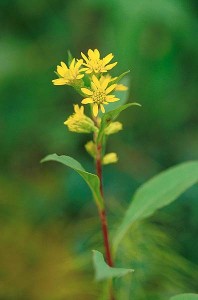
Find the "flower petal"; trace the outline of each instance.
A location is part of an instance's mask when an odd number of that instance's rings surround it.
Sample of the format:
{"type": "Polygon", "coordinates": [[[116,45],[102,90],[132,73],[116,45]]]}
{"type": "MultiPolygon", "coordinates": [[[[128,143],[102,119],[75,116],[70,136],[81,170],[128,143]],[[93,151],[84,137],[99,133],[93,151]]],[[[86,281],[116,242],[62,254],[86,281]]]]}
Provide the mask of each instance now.
{"type": "Polygon", "coordinates": [[[112,53],[109,54],[104,58],[103,59],[104,64],[106,65],[107,64],[112,60],[114,56],[113,57],[112,53]]]}
{"type": "Polygon", "coordinates": [[[95,57],[98,61],[100,58],[100,54],[98,50],[99,49],[95,49],[94,51],[95,57]]]}
{"type": "Polygon", "coordinates": [[[75,70],[78,71],[78,70],[82,64],[83,62],[83,60],[81,59],[79,59],[76,64],[75,66],[75,70]]]}
{"type": "Polygon", "coordinates": [[[63,62],[61,62],[61,66],[66,69],[68,69],[67,65],[63,62]]]}
{"type": "Polygon", "coordinates": [[[93,92],[86,88],[81,88],[81,90],[84,94],[89,95],[93,95],[93,92]]]}
{"type": "Polygon", "coordinates": [[[68,81],[63,78],[59,78],[51,81],[54,83],[52,84],[57,85],[63,85],[68,84],[68,81]]]}
{"type": "Polygon", "coordinates": [[[108,85],[111,80],[111,78],[110,80],[107,76],[107,78],[104,78],[102,83],[101,84],[102,89],[105,90],[106,89],[108,85]]]}
{"type": "Polygon", "coordinates": [[[104,112],[105,114],[105,109],[103,105],[101,104],[100,103],[100,108],[103,114],[104,112]]]}
{"type": "Polygon", "coordinates": [[[60,76],[64,77],[67,71],[68,70],[66,70],[62,67],[61,66],[57,66],[57,72],[60,76]]]}
{"type": "Polygon", "coordinates": [[[72,69],[74,68],[75,64],[75,58],[73,58],[69,68],[72,69]]]}
{"type": "Polygon", "coordinates": [[[84,98],[81,102],[82,104],[86,104],[93,103],[93,99],[91,98],[84,98]]]}
{"type": "Polygon", "coordinates": [[[76,76],[76,79],[80,79],[84,77],[84,74],[80,74],[76,76]]]}
{"type": "Polygon", "coordinates": [[[84,67],[86,68],[82,68],[81,67],[80,72],[83,72],[88,70],[88,67],[84,67]]]}
{"type": "Polygon", "coordinates": [[[74,108],[75,113],[78,113],[80,109],[78,104],[76,104],[75,103],[74,108]]]}
{"type": "Polygon", "coordinates": [[[88,63],[89,61],[87,57],[81,52],[81,55],[86,62],[88,63]]]}
{"type": "Polygon", "coordinates": [[[116,89],[114,90],[119,91],[124,91],[128,90],[128,87],[122,84],[117,84],[116,89]]]}
{"type": "Polygon", "coordinates": [[[96,58],[95,57],[94,51],[90,49],[89,48],[88,53],[89,57],[92,59],[96,58]]]}
{"type": "Polygon", "coordinates": [[[118,84],[113,84],[107,88],[105,92],[107,94],[108,94],[112,91],[114,90],[117,85],[118,84]]]}
{"type": "Polygon", "coordinates": [[[121,99],[117,98],[113,97],[115,98],[111,98],[107,99],[109,98],[105,99],[109,102],[115,102],[121,99]]]}
{"type": "Polygon", "coordinates": [[[93,114],[96,118],[98,114],[98,104],[95,103],[93,106],[93,114]]]}
{"type": "Polygon", "coordinates": [[[101,85],[99,81],[95,75],[93,75],[92,78],[94,85],[99,89],[101,89],[101,85]]]}
{"type": "Polygon", "coordinates": [[[106,66],[105,67],[106,70],[110,70],[118,63],[116,62],[111,64],[110,64],[106,66]]]}

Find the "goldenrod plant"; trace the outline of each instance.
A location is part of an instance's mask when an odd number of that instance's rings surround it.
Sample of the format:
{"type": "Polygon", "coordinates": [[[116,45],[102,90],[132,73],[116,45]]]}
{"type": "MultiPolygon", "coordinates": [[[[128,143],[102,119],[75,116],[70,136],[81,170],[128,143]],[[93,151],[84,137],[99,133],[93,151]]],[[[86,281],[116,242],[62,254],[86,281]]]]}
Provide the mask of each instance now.
{"type": "MultiPolygon", "coordinates": [[[[96,173],[93,174],[85,170],[79,162],[73,158],[63,155],[51,154],[44,158],[41,162],[52,161],[57,161],[71,168],[81,175],[91,190],[96,206],[97,206],[104,246],[104,255],[97,250],[93,250],[93,262],[95,270],[95,279],[99,281],[106,281],[108,285],[108,290],[106,298],[113,300],[117,299],[113,278],[124,276],[132,276],[134,270],[125,266],[117,265],[118,257],[119,253],[118,249],[122,243],[123,237],[127,234],[128,230],[135,222],[139,222],[152,215],[159,209],[169,204],[175,200],[198,180],[198,161],[193,161],[185,162],[169,169],[156,176],[138,188],[134,195],[121,223],[117,225],[117,230],[112,241],[109,237],[109,228],[107,220],[106,205],[106,200],[103,190],[103,166],[109,164],[118,162],[118,156],[116,152],[106,153],[106,146],[109,136],[123,130],[123,124],[116,120],[119,116],[121,112],[133,106],[142,106],[135,102],[126,104],[123,99],[125,98],[124,93],[127,91],[128,87],[119,82],[129,71],[115,77],[109,73],[118,63],[112,61],[115,56],[111,53],[102,58],[98,49],[93,50],[89,49],[87,55],[81,52],[81,58],[77,59],[69,55],[68,63],[62,62],[57,66],[56,75],[59,77],[52,81],[54,85],[68,85],[74,88],[77,93],[82,97],[81,103],[73,103],[74,107],[74,111],[72,115],[68,116],[64,123],[71,132],[78,133],[89,134],[92,138],[89,137],[85,145],[86,150],[94,160],[96,173]],[[117,91],[123,92],[123,98],[117,96],[117,91]]],[[[198,295],[186,294],[185,299],[183,295],[171,299],[183,300],[198,299],[198,295]]],[[[129,299],[134,299],[132,294],[129,299]]]]}

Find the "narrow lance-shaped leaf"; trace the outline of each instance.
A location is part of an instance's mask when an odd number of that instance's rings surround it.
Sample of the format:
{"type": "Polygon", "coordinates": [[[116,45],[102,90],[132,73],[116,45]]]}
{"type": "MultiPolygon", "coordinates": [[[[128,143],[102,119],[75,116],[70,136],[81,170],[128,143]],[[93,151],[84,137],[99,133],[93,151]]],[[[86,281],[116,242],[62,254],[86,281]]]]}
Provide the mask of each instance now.
{"type": "Polygon", "coordinates": [[[73,55],[71,54],[70,50],[66,51],[68,52],[68,65],[69,67],[73,59],[73,55]]]}
{"type": "Polygon", "coordinates": [[[170,300],[198,300],[198,294],[179,294],[181,295],[177,295],[170,298],[170,300]]]}
{"type": "Polygon", "coordinates": [[[129,70],[124,72],[116,78],[114,79],[116,80],[112,80],[113,83],[117,83],[126,75],[131,71],[129,70]]]}
{"type": "Polygon", "coordinates": [[[117,118],[122,111],[130,107],[135,105],[136,106],[142,106],[138,103],[134,102],[135,103],[130,103],[120,106],[117,108],[113,110],[108,112],[105,114],[104,115],[101,120],[101,124],[100,129],[98,135],[98,143],[101,140],[104,130],[109,124],[117,118]]]}
{"type": "Polygon", "coordinates": [[[63,155],[59,156],[56,154],[52,154],[45,157],[45,158],[41,160],[41,162],[54,161],[59,162],[71,168],[81,175],[82,177],[88,185],[91,190],[96,203],[99,208],[102,208],[103,206],[103,201],[100,192],[100,185],[98,176],[94,174],[87,172],[86,172],[80,163],[74,159],[68,156],[63,155]]]}
{"type": "Polygon", "coordinates": [[[198,161],[189,161],[191,162],[186,162],[171,168],[163,172],[151,179],[140,187],[137,191],[134,196],[131,204],[126,212],[122,222],[117,231],[115,235],[114,244],[114,250],[116,250],[118,245],[125,234],[130,227],[135,221],[139,221],[153,214],[156,210],[165,206],[169,204],[175,200],[184,192],[194,184],[198,181],[198,161]]]}
{"type": "Polygon", "coordinates": [[[107,265],[102,254],[99,251],[93,250],[93,260],[95,272],[95,278],[98,282],[99,281],[116,277],[120,277],[125,275],[134,271],[133,269],[118,268],[114,268],[107,265]]]}

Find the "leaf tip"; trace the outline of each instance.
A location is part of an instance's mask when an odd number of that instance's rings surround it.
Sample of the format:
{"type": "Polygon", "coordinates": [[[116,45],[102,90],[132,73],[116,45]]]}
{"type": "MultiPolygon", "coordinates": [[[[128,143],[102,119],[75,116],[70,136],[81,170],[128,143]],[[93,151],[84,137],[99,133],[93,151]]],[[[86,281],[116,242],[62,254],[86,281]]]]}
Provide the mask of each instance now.
{"type": "Polygon", "coordinates": [[[134,105],[141,107],[143,106],[139,103],[135,102],[134,102],[134,105]]]}
{"type": "Polygon", "coordinates": [[[41,163],[42,163],[46,161],[46,157],[45,157],[41,159],[40,162],[41,163]]]}
{"type": "Polygon", "coordinates": [[[55,153],[54,154],[50,154],[46,156],[40,160],[40,163],[46,162],[50,160],[51,160],[52,156],[53,157],[58,155],[55,153]]]}

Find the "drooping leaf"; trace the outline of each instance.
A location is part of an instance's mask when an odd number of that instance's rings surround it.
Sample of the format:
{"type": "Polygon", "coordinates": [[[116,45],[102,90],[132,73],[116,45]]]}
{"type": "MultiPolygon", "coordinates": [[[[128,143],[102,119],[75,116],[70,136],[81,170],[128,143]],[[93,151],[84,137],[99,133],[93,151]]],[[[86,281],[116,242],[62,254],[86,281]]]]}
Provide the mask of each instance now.
{"type": "Polygon", "coordinates": [[[142,106],[138,103],[134,102],[135,103],[130,103],[120,106],[117,108],[104,114],[101,120],[101,126],[98,135],[98,141],[100,141],[103,134],[105,128],[113,121],[117,118],[122,111],[130,107],[135,105],[136,106],[142,106]]]}
{"type": "Polygon", "coordinates": [[[115,235],[114,244],[114,250],[115,250],[123,237],[132,224],[136,221],[139,221],[153,214],[156,210],[165,206],[169,204],[175,200],[183,193],[194,184],[198,181],[198,161],[191,161],[180,164],[160,173],[141,186],[136,192],[129,207],[126,212],[122,222],[117,231],[115,235]]]}
{"type": "Polygon", "coordinates": [[[101,197],[100,190],[100,185],[98,176],[89,172],[85,171],[81,164],[76,160],[71,157],[63,155],[60,156],[56,154],[51,154],[42,159],[41,162],[54,161],[59,162],[71,168],[81,175],[82,177],[88,185],[91,190],[96,203],[98,207],[102,208],[103,206],[103,201],[101,197]]]}
{"type": "Polygon", "coordinates": [[[198,294],[179,294],[181,295],[177,295],[170,298],[170,300],[198,300],[198,294]]]}
{"type": "Polygon", "coordinates": [[[107,265],[102,254],[99,251],[93,250],[93,261],[95,272],[95,279],[98,281],[112,278],[116,277],[120,277],[125,275],[134,271],[133,269],[117,268],[111,267],[107,265]]]}

